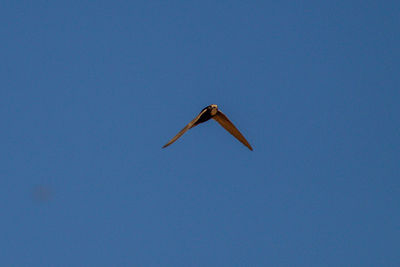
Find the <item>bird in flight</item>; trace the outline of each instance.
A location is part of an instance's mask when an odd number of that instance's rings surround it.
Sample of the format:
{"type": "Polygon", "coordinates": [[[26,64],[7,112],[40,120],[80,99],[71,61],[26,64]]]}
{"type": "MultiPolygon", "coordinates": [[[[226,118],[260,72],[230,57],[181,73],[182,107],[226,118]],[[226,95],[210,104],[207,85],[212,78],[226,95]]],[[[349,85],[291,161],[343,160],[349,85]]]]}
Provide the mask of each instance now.
{"type": "Polygon", "coordinates": [[[233,124],[226,116],[226,115],[219,110],[217,105],[213,104],[206,107],[188,124],[174,137],[166,144],[161,148],[165,148],[173,143],[179,138],[188,130],[194,127],[203,122],[210,120],[211,118],[215,120],[226,130],[242,143],[248,148],[252,151],[253,150],[251,146],[245,138],[233,124]]]}

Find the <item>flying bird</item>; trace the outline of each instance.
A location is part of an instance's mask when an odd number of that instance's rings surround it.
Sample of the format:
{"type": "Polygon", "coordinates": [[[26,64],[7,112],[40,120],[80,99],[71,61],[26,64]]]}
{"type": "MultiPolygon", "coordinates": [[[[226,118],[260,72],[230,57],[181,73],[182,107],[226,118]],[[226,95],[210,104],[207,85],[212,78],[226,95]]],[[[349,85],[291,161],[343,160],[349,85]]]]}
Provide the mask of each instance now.
{"type": "Polygon", "coordinates": [[[165,148],[173,143],[185,133],[185,132],[201,123],[205,122],[211,119],[211,118],[215,120],[226,130],[242,143],[248,148],[252,151],[253,150],[251,146],[245,138],[227,117],[226,115],[219,110],[217,105],[213,104],[206,107],[188,124],[174,137],[166,144],[161,148],[165,148]]]}

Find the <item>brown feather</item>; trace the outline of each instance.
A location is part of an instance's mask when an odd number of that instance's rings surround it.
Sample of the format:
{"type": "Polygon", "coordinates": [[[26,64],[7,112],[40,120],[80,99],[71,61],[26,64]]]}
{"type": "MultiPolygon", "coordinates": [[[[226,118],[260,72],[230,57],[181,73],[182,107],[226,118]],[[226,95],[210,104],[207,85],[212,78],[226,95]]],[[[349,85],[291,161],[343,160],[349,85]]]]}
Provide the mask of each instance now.
{"type": "Polygon", "coordinates": [[[212,118],[215,120],[224,128],[231,134],[248,148],[252,151],[254,150],[245,138],[240,132],[226,116],[225,114],[224,114],[220,111],[218,111],[216,115],[212,118]]]}
{"type": "Polygon", "coordinates": [[[164,148],[172,144],[173,143],[186,132],[186,131],[195,126],[195,123],[198,121],[200,117],[206,110],[205,110],[202,112],[197,116],[188,124],[174,137],[166,144],[161,148],[164,148]]]}

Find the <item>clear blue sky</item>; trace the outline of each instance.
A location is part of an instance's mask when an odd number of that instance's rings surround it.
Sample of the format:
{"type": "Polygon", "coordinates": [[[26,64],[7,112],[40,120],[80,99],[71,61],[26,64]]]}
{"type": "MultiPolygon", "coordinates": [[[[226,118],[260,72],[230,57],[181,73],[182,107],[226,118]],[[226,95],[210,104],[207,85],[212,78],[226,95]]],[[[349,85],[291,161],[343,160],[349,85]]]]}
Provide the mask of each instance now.
{"type": "Polygon", "coordinates": [[[3,1],[0,5],[0,215],[0,266],[400,266],[400,92],[400,1],[3,1]],[[250,151],[212,121],[194,128],[167,149],[160,148],[208,104],[218,104],[252,144],[254,151],[250,151]]]}

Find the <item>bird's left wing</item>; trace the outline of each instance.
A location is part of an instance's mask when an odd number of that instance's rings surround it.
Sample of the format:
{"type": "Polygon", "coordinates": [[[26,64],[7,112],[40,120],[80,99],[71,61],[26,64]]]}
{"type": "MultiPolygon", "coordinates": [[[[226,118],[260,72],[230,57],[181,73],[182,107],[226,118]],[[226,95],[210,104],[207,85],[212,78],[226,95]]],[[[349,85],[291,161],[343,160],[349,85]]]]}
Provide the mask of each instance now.
{"type": "Polygon", "coordinates": [[[168,146],[174,142],[186,132],[186,131],[195,126],[194,124],[198,121],[200,117],[206,110],[207,109],[205,109],[188,124],[174,137],[166,144],[161,148],[164,148],[168,146]]]}
{"type": "Polygon", "coordinates": [[[245,138],[240,132],[227,117],[227,116],[220,111],[216,112],[218,113],[212,118],[215,120],[224,128],[231,134],[248,148],[252,151],[253,150],[251,146],[245,138]]]}

